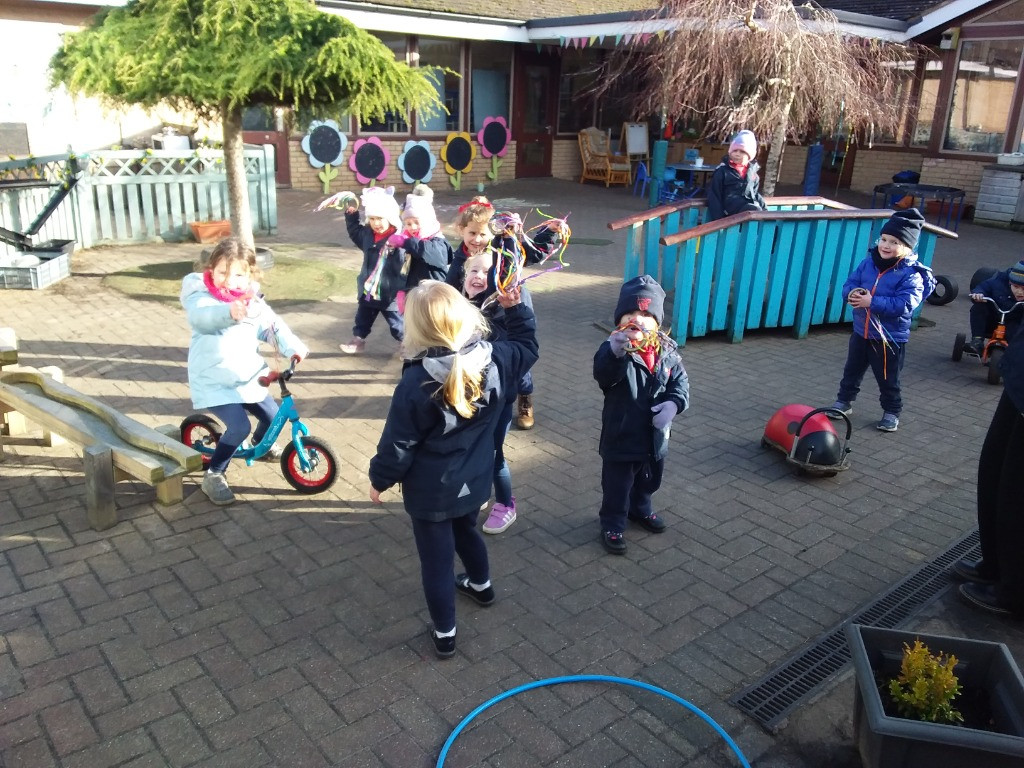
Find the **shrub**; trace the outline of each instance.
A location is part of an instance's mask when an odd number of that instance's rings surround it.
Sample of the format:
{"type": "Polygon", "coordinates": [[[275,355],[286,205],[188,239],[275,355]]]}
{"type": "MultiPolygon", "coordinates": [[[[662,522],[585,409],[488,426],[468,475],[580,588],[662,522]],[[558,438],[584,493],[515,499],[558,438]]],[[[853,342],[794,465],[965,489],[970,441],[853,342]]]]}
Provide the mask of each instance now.
{"type": "Polygon", "coordinates": [[[900,675],[890,681],[888,689],[900,715],[907,718],[940,723],[963,723],[963,718],[960,712],[952,706],[952,702],[961,693],[961,686],[953,670],[958,662],[955,656],[932,655],[928,647],[917,638],[912,648],[905,643],[900,675]]]}

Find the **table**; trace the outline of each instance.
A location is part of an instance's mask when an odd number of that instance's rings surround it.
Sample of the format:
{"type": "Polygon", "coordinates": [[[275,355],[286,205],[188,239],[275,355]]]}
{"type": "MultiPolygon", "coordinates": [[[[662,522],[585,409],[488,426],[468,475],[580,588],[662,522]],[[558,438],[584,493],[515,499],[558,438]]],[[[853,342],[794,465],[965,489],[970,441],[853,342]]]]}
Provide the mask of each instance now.
{"type": "Polygon", "coordinates": [[[708,181],[708,175],[714,172],[716,165],[685,163],[666,164],[665,186],[676,186],[675,196],[689,198],[700,195],[705,192],[708,181]],[[675,177],[674,181],[667,177],[669,171],[673,172],[675,177]],[[699,176],[699,182],[695,179],[699,176]]]}
{"type": "Polygon", "coordinates": [[[877,196],[881,195],[881,204],[886,207],[891,207],[898,201],[908,196],[912,198],[913,205],[920,208],[927,219],[927,201],[932,200],[936,201],[936,224],[949,230],[951,222],[953,231],[957,230],[965,204],[965,191],[961,189],[937,185],[919,184],[888,183],[874,186],[871,205],[875,209],[877,196]],[[915,205],[920,198],[921,206],[915,205]]]}

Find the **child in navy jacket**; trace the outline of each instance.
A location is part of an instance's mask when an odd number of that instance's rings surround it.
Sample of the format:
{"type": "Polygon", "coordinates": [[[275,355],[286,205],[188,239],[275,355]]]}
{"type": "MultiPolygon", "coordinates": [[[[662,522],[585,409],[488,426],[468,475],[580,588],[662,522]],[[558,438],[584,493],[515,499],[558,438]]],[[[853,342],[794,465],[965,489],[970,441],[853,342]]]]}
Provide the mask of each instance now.
{"type": "Polygon", "coordinates": [[[615,312],[616,329],[600,347],[594,357],[593,374],[604,394],[600,446],[603,499],[599,514],[602,529],[601,542],[610,554],[623,555],[626,550],[624,534],[627,519],[633,520],[651,532],[662,533],[666,524],[653,510],[652,497],[661,484],[671,424],[676,414],[686,409],[689,403],[688,378],[674,342],[659,331],[663,320],[665,292],[651,276],[642,275],[627,282],[622,286],[615,312]]]}
{"type": "Polygon", "coordinates": [[[425,279],[445,281],[454,252],[443,234],[433,207],[433,191],[425,185],[418,182],[406,199],[402,213],[403,231],[390,236],[389,244],[402,249],[405,255],[403,271],[406,276],[404,288],[398,295],[399,312],[404,312],[404,301],[406,293],[425,279]]]}
{"type": "Polygon", "coordinates": [[[935,281],[930,269],[917,260],[914,253],[924,222],[923,216],[916,208],[895,212],[882,228],[877,244],[854,270],[844,284],[842,292],[853,309],[853,326],[846,363],[833,409],[849,415],[867,369],[871,368],[878,383],[883,416],[877,425],[877,430],[889,432],[897,431],[902,407],[900,379],[914,311],[935,287],[935,281]]]}
{"type": "Polygon", "coordinates": [[[404,289],[406,278],[402,273],[405,256],[404,251],[387,242],[401,227],[400,209],[393,195],[394,188],[369,187],[364,189],[361,197],[362,219],[357,211],[354,194],[344,191],[321,204],[321,209],[329,202],[339,200],[344,206],[347,230],[352,241],[364,254],[363,263],[357,279],[358,303],[350,342],[340,344],[341,351],[347,354],[357,354],[364,350],[366,340],[378,315],[383,315],[393,338],[400,342],[403,338],[403,320],[397,304],[398,292],[404,289]]]}
{"type": "Polygon", "coordinates": [[[757,143],[754,134],[748,130],[743,130],[736,135],[730,144],[727,158],[716,167],[708,187],[707,208],[707,222],[745,211],[766,210],[765,202],[760,193],[759,166],[755,159],[757,152],[757,143]]]}
{"type": "MultiPolygon", "coordinates": [[[[1001,271],[977,285],[970,295],[973,304],[969,314],[972,340],[964,348],[965,352],[980,355],[984,347],[985,339],[989,337],[995,328],[998,321],[998,314],[995,307],[984,299],[988,297],[994,300],[1001,310],[1007,311],[1018,302],[1024,301],[1024,259],[1005,271],[1001,271]]],[[[1006,315],[1005,339],[1014,338],[1024,316],[1024,308],[1018,307],[1006,315]]]]}
{"type": "Polygon", "coordinates": [[[445,658],[455,654],[455,595],[458,591],[483,606],[494,603],[486,546],[475,526],[480,507],[489,498],[492,480],[494,431],[508,394],[538,357],[534,313],[521,302],[518,287],[498,298],[506,312],[507,341],[486,342],[487,324],[479,310],[449,285],[426,280],[407,296],[405,350],[408,360],[396,389],[376,453],[369,464],[370,500],[380,504],[380,493],[401,482],[404,506],[410,517],[420,560],[423,587],[433,626],[430,633],[438,657],[445,658]],[[452,578],[455,553],[467,571],[452,578]]]}

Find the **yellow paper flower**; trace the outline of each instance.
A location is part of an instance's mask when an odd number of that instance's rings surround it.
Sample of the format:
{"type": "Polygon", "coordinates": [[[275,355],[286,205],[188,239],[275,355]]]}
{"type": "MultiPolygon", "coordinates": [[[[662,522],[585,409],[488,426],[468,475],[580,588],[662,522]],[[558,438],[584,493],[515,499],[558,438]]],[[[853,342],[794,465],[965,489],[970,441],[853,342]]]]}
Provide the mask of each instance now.
{"type": "Polygon", "coordinates": [[[440,155],[445,164],[446,171],[450,176],[470,171],[476,153],[476,149],[468,132],[449,133],[441,149],[440,155]]]}

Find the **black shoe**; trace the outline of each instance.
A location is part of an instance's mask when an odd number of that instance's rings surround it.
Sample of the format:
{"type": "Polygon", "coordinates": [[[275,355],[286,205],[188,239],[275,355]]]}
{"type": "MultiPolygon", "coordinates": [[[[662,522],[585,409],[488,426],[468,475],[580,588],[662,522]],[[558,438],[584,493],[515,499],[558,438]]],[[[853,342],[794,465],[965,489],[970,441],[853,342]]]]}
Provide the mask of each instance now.
{"type": "Polygon", "coordinates": [[[607,552],[617,555],[624,555],[627,549],[623,534],[606,531],[602,533],[602,543],[607,552]]]}
{"type": "Polygon", "coordinates": [[[1002,604],[999,600],[994,586],[968,582],[960,585],[959,594],[974,606],[998,615],[1011,615],[1011,611],[1002,604]]]}
{"type": "Polygon", "coordinates": [[[968,560],[964,559],[956,562],[951,568],[951,573],[962,580],[979,584],[990,585],[995,584],[998,580],[992,572],[990,568],[987,568],[982,560],[968,560]]]}
{"type": "Polygon", "coordinates": [[[436,634],[435,630],[431,629],[430,635],[434,645],[436,654],[441,659],[449,658],[454,655],[456,646],[455,639],[455,635],[448,637],[440,637],[436,634]]]}
{"type": "Polygon", "coordinates": [[[456,576],[455,581],[456,590],[460,593],[467,596],[481,606],[491,606],[495,601],[495,593],[493,587],[489,586],[482,590],[477,590],[470,585],[470,581],[468,575],[463,573],[456,576]]]}
{"type": "Polygon", "coordinates": [[[985,346],[985,339],[981,337],[974,337],[971,341],[964,344],[963,348],[963,352],[969,355],[980,356],[985,346]]]}
{"type": "Polygon", "coordinates": [[[665,522],[655,513],[645,517],[630,517],[629,519],[640,525],[647,530],[653,533],[661,533],[665,531],[666,526],[665,522]]]}

